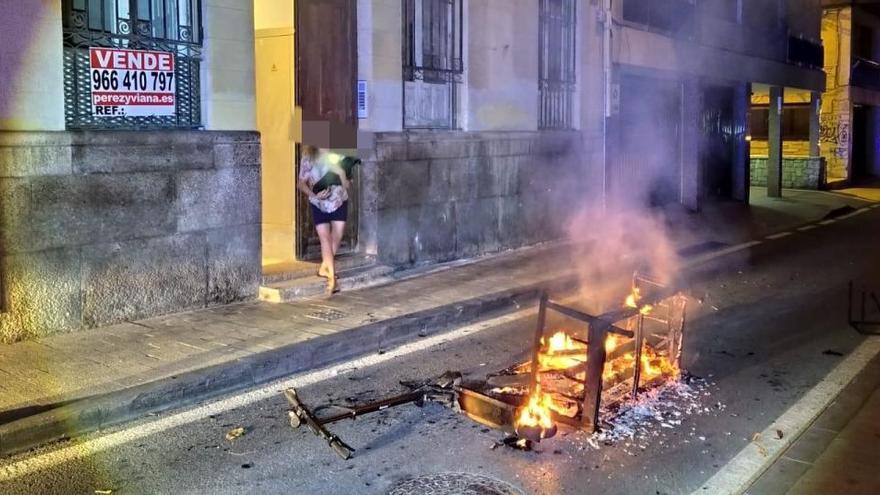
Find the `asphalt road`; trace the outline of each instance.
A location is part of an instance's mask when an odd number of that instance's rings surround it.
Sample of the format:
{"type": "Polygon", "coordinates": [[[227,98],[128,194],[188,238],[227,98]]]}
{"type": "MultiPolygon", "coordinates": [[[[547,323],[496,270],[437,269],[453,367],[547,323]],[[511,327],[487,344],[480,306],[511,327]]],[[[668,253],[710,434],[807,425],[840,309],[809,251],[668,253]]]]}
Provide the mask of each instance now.
{"type": "MultiPolygon", "coordinates": [[[[434,473],[468,473],[488,476],[530,494],[584,493],[657,494],[688,493],[697,488],[814,385],[863,339],[846,325],[846,286],[850,279],[873,280],[880,289],[880,208],[857,216],[773,240],[725,258],[720,270],[704,272],[690,282],[691,300],[683,367],[709,382],[697,398],[700,414],[686,414],[674,428],[654,427],[642,441],[592,447],[585,432],[566,432],[541,444],[536,452],[522,452],[507,448],[490,448],[502,436],[440,405],[403,406],[335,426],[333,430],[357,450],[353,459],[343,462],[315,436],[303,429],[294,431],[287,425],[286,404],[281,394],[172,428],[141,435],[106,448],[95,446],[108,434],[147,431],[156,417],[83,438],[79,457],[55,465],[40,463],[41,458],[69,445],[57,445],[11,460],[20,464],[16,475],[0,475],[0,494],[42,493],[93,494],[99,489],[119,493],[192,493],[382,494],[409,478],[434,473]],[[245,434],[231,442],[225,439],[226,433],[237,426],[246,428],[245,434]]],[[[528,345],[534,322],[527,318],[483,329],[370,367],[353,369],[299,389],[301,397],[310,404],[369,400],[402,391],[399,381],[426,378],[453,369],[478,378],[519,360],[528,345]]]]}

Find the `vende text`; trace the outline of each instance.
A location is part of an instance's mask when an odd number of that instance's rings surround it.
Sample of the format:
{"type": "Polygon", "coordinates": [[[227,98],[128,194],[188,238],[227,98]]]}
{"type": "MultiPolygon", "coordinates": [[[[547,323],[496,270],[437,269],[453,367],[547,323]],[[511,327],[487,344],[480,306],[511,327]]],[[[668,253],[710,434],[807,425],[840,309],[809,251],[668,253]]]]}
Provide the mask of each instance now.
{"type": "Polygon", "coordinates": [[[115,49],[91,48],[91,68],[117,69],[163,71],[174,71],[174,59],[171,53],[164,52],[138,51],[115,49]]]}

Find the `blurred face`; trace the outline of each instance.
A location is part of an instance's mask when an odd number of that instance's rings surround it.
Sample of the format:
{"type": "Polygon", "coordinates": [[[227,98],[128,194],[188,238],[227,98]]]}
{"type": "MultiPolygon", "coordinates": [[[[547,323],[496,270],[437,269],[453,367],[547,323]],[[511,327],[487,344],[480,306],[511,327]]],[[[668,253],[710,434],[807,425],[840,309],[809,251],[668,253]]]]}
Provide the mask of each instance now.
{"type": "Polygon", "coordinates": [[[309,145],[303,145],[302,150],[303,156],[314,159],[318,154],[318,150],[315,146],[309,145]]]}

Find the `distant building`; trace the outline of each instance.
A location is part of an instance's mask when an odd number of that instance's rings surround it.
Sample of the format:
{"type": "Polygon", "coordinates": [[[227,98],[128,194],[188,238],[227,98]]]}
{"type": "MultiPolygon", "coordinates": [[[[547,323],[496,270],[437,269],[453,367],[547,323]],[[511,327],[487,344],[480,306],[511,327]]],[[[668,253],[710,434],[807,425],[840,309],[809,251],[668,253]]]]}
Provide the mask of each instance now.
{"type": "Polygon", "coordinates": [[[64,0],[4,3],[0,24],[0,340],[14,340],[256,298],[265,272],[277,279],[305,272],[300,262],[316,256],[308,208],[293,190],[300,142],[314,140],[361,157],[345,249],[358,264],[408,265],[474,256],[563,237],[568,216],[587,203],[598,207],[683,205],[693,211],[718,198],[748,202],[750,183],[764,183],[776,195],[794,169],[806,171],[820,168],[818,116],[798,132],[800,162],[785,157],[786,117],[770,110],[787,94],[814,106],[825,87],[820,40],[821,0],[185,0],[64,0]],[[749,114],[765,116],[766,138],[749,140],[749,114]]]}
{"type": "Polygon", "coordinates": [[[830,187],[841,186],[854,183],[873,177],[880,177],[880,141],[880,68],[880,1],[835,1],[823,0],[822,38],[825,49],[825,69],[827,76],[827,90],[823,97],[821,113],[822,131],[822,155],[827,160],[827,181],[830,187]]]}

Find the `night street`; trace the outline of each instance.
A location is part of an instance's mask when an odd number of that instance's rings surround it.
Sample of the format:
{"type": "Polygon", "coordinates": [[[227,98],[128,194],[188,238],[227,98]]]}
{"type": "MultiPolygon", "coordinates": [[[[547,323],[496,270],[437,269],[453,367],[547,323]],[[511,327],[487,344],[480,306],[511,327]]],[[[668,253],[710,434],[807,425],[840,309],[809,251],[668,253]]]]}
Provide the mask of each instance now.
{"type": "MultiPolygon", "coordinates": [[[[528,494],[568,493],[668,494],[695,491],[759,433],[829,373],[848,354],[866,340],[846,324],[846,285],[851,279],[878,280],[877,251],[880,247],[880,209],[753,246],[748,256],[730,255],[723,274],[692,282],[689,292],[703,301],[691,300],[691,318],[685,339],[684,368],[707,383],[694,385],[701,410],[681,416],[681,424],[668,428],[646,419],[648,434],[610,445],[592,446],[585,432],[565,432],[538,445],[535,452],[521,452],[502,446],[491,448],[503,436],[437,404],[405,405],[333,426],[332,430],[357,450],[351,460],[343,461],[307,429],[291,431],[286,418],[287,405],[275,384],[256,402],[247,395],[231,397],[183,418],[174,412],[88,437],[20,457],[0,469],[0,492],[9,494],[42,493],[91,493],[104,489],[115,493],[386,493],[402,480],[432,473],[472,473],[503,481],[528,494]],[[236,427],[246,428],[243,436],[228,442],[223,436],[236,427]]],[[[514,321],[472,326],[433,338],[431,346],[392,357],[381,355],[365,358],[377,364],[343,363],[327,373],[292,378],[303,400],[311,404],[372,400],[404,391],[398,381],[421,380],[455,369],[478,378],[523,359],[533,330],[534,316],[530,314],[514,321]]]]}
{"type": "Polygon", "coordinates": [[[880,0],[0,0],[0,495],[290,494],[295,495],[880,495],[880,0]]]}

